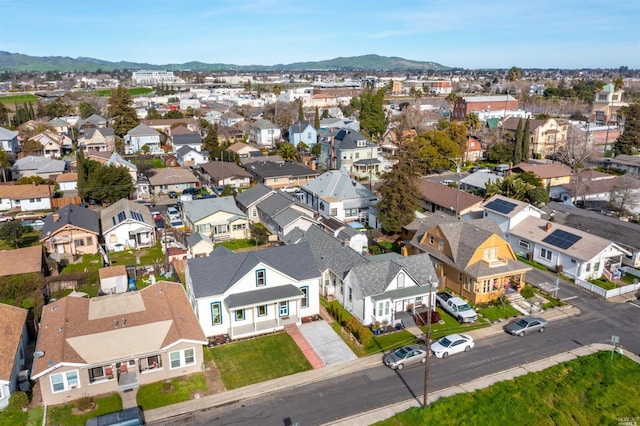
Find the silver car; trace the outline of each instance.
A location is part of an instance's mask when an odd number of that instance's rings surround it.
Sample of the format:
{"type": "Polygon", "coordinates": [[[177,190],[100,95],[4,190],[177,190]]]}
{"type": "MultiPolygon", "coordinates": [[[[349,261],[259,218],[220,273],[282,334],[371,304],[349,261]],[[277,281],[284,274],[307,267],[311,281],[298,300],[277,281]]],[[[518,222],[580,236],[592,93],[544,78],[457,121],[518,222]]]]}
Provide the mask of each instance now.
{"type": "Polygon", "coordinates": [[[542,318],[536,317],[528,316],[512,322],[505,327],[505,331],[513,335],[521,337],[526,333],[536,331],[543,332],[548,324],[548,321],[542,318]]]}
{"type": "Polygon", "coordinates": [[[399,370],[403,368],[406,365],[417,363],[425,363],[427,354],[425,347],[418,345],[406,345],[395,350],[384,356],[383,361],[385,365],[391,368],[399,370]]]}

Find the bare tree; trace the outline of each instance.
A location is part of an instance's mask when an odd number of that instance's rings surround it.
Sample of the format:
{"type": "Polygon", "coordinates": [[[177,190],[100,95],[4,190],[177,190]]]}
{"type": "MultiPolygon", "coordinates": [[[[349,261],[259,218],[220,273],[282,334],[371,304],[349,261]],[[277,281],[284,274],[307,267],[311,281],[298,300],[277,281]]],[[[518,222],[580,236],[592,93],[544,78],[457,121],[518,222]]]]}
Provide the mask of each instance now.
{"type": "Polygon", "coordinates": [[[584,132],[570,125],[567,135],[567,141],[565,146],[557,150],[555,155],[558,160],[567,165],[572,169],[574,174],[572,179],[574,187],[574,196],[578,197],[578,186],[581,179],[581,172],[585,169],[586,165],[591,159],[596,157],[596,153],[593,145],[590,140],[588,132],[584,132]]]}
{"type": "Polygon", "coordinates": [[[640,205],[640,179],[628,174],[626,174],[619,177],[610,194],[610,204],[612,209],[616,211],[618,217],[625,215],[640,205]]]}

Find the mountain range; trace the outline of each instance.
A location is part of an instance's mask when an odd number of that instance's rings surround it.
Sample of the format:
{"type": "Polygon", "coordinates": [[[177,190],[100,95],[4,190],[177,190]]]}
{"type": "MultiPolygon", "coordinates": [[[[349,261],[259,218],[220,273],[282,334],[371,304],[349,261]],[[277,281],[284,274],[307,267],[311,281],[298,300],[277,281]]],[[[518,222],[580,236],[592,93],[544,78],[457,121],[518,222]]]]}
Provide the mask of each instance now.
{"type": "Polygon", "coordinates": [[[196,61],[179,64],[156,65],[152,64],[121,61],[113,62],[93,58],[83,57],[76,58],[57,56],[48,56],[40,57],[0,51],[0,71],[57,71],[61,72],[80,71],[94,72],[100,70],[104,71],[121,70],[168,70],[177,71],[181,70],[202,71],[313,71],[398,71],[409,70],[438,71],[450,69],[448,67],[431,61],[417,61],[396,57],[390,57],[371,54],[351,57],[340,57],[328,60],[269,65],[238,65],[218,63],[210,64],[196,61]]]}

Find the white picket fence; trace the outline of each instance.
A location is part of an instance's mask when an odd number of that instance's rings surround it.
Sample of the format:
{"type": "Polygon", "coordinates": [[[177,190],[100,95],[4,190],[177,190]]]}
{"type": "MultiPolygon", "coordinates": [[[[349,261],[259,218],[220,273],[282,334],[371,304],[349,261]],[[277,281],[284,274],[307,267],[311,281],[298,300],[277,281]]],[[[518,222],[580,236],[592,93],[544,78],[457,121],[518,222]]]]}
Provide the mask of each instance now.
{"type": "Polygon", "coordinates": [[[584,288],[605,298],[609,298],[636,291],[636,290],[640,290],[640,283],[633,285],[627,285],[615,288],[610,290],[606,290],[596,285],[582,279],[576,278],[575,283],[579,286],[584,288]]]}

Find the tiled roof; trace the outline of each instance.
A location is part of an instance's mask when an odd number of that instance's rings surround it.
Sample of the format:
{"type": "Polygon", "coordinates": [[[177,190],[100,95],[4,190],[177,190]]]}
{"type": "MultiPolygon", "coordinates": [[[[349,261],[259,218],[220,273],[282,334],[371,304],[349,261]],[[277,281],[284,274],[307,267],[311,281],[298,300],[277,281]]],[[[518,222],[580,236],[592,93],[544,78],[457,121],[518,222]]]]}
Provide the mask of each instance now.
{"type": "Polygon", "coordinates": [[[0,185],[0,199],[7,198],[14,200],[20,200],[28,198],[49,198],[53,192],[53,188],[46,185],[0,185]]]}
{"type": "Polygon", "coordinates": [[[2,337],[0,341],[0,380],[10,382],[12,379],[12,374],[21,339],[27,316],[28,310],[5,304],[0,304],[0,316],[2,319],[2,326],[0,326],[2,337]]]}
{"type": "Polygon", "coordinates": [[[178,283],[160,281],[139,291],[91,298],[84,298],[67,296],[47,305],[43,309],[41,324],[36,350],[44,352],[44,356],[34,360],[33,369],[33,378],[37,378],[62,363],[99,364],[156,352],[167,348],[174,343],[184,340],[206,344],[206,338],[192,309],[183,286],[178,283]]]}

